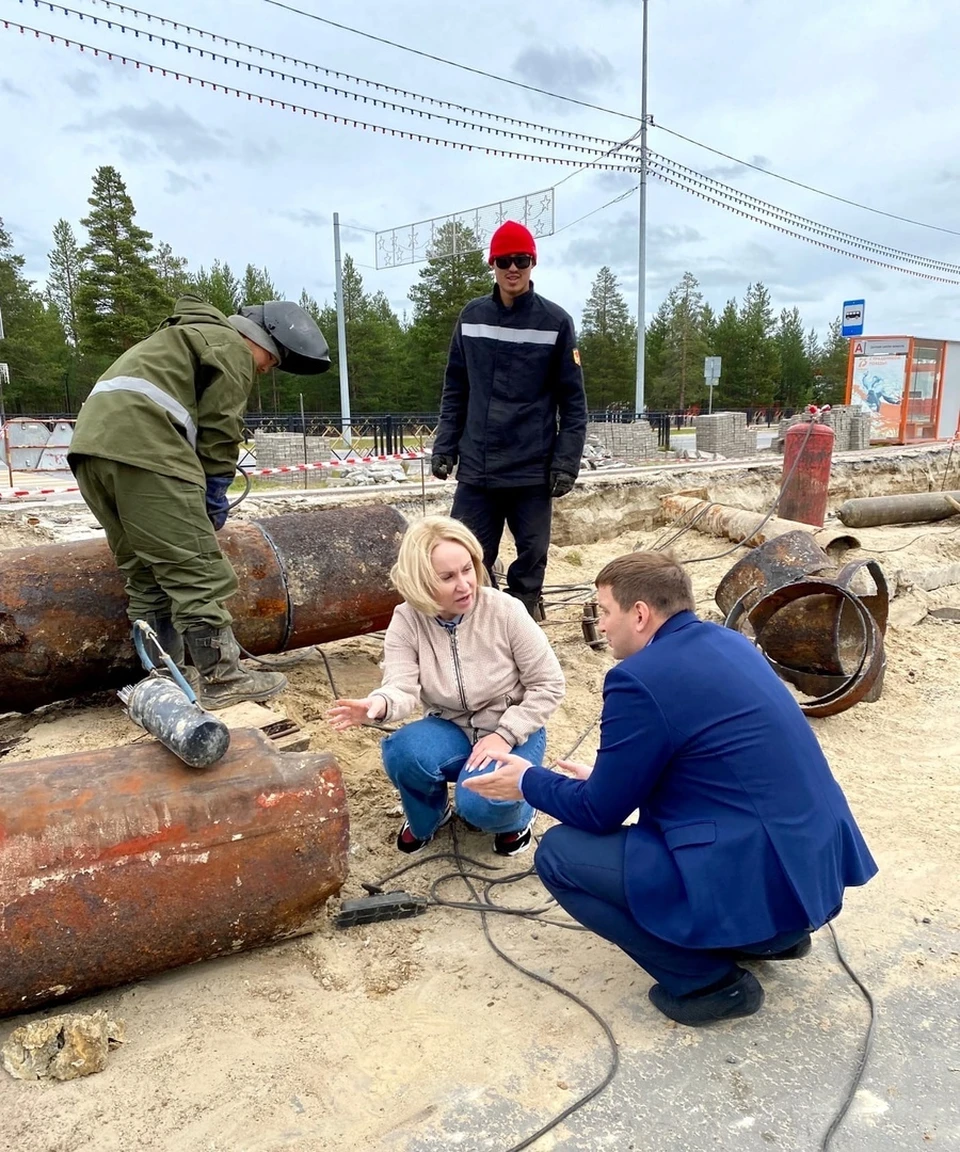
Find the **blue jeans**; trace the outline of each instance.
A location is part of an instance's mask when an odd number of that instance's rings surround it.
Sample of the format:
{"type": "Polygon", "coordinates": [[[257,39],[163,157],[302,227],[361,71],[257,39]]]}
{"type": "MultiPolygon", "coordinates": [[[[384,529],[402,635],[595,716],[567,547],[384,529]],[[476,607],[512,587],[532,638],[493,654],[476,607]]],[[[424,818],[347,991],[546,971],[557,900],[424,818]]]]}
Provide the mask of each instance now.
{"type": "MultiPolygon", "coordinates": [[[[453,722],[434,716],[428,716],[404,726],[383,740],[381,750],[386,774],[399,791],[404,811],[413,835],[419,839],[428,839],[436,830],[448,803],[448,783],[455,782],[455,809],[465,821],[483,831],[495,834],[523,830],[534,816],[534,809],[524,801],[501,801],[487,799],[461,785],[463,780],[493,770],[492,764],[477,772],[466,772],[464,767],[472,747],[466,734],[453,722]]],[[[545,729],[541,728],[512,751],[536,764],[541,763],[546,743],[545,729]]]]}
{"type": "MultiPolygon", "coordinates": [[[[624,887],[624,855],[627,830],[622,829],[608,835],[595,835],[562,824],[548,830],[541,839],[535,858],[535,867],[543,884],[562,907],[577,921],[601,937],[615,944],[674,996],[683,996],[709,986],[733,973],[735,965],[727,951],[685,948],[654,936],[639,925],[630,913],[624,887]]],[[[800,929],[739,950],[752,952],[760,959],[763,955],[792,947],[807,933],[800,929]]]]}

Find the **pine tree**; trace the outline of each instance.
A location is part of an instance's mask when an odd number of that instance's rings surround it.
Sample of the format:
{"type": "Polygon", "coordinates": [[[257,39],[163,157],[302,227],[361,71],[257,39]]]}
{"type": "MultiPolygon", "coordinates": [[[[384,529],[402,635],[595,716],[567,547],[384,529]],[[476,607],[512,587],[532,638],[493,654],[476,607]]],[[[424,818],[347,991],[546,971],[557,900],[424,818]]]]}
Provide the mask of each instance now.
{"type": "Polygon", "coordinates": [[[740,407],[762,407],[772,403],[778,375],[778,350],[774,335],[775,323],[768,290],[759,282],[748,286],[740,311],[741,347],[743,369],[742,387],[735,403],[740,407]]]}
{"type": "Polygon", "coordinates": [[[48,255],[50,269],[47,281],[46,297],[56,308],[67,339],[74,349],[79,350],[80,341],[77,298],[82,262],[80,251],[72,228],[67,220],[60,218],[54,228],[54,247],[48,255]]]}
{"type": "Polygon", "coordinates": [[[81,220],[88,233],[88,242],[82,250],[83,266],[80,272],[77,301],[80,338],[86,349],[92,352],[115,356],[147,336],[168,310],[168,302],[157,274],[151,263],[152,235],[134,223],[135,209],[120,174],[112,166],[100,166],[94,176],[89,215],[81,220]]]}
{"type": "Polygon", "coordinates": [[[842,322],[839,316],[830,324],[821,359],[821,380],[817,382],[814,398],[818,404],[841,404],[845,401],[850,341],[841,334],[842,322]]]}
{"type": "Polygon", "coordinates": [[[583,311],[579,344],[589,408],[604,409],[611,405],[622,405],[632,410],[636,371],[636,327],[620,290],[617,279],[607,265],[598,271],[583,311]]]}
{"type": "Polygon", "coordinates": [[[259,269],[248,263],[245,269],[243,280],[240,287],[241,305],[254,305],[263,303],[267,301],[283,299],[274,285],[266,267],[259,269]]]}
{"type": "Polygon", "coordinates": [[[228,316],[236,314],[241,304],[240,296],[241,292],[239,282],[227,263],[215,259],[208,273],[202,265],[197,273],[189,279],[188,286],[190,291],[228,316]]]}
{"type": "Polygon", "coordinates": [[[667,297],[666,334],[661,364],[661,372],[657,385],[665,400],[664,407],[684,412],[693,403],[700,402],[706,391],[703,377],[704,359],[709,349],[703,299],[696,276],[687,271],[680,282],[670,292],[667,297]]]}
{"type": "Polygon", "coordinates": [[[3,407],[6,412],[54,412],[63,410],[65,397],[63,386],[67,348],[57,309],[52,305],[45,306],[43,298],[23,273],[25,261],[22,255],[14,251],[12,238],[0,219],[0,311],[4,336],[0,343],[0,361],[8,365],[9,379],[3,383],[3,407]]]}
{"type": "Polygon", "coordinates": [[[472,231],[455,220],[438,229],[428,262],[419,272],[419,282],[411,288],[408,295],[413,305],[413,321],[409,330],[411,402],[415,408],[438,409],[451,338],[461,309],[473,298],[489,294],[493,284],[492,275],[472,231]]]}
{"type": "Polygon", "coordinates": [[[715,324],[711,336],[711,349],[713,354],[721,356],[722,368],[720,382],[715,391],[713,406],[715,410],[723,406],[738,407],[744,404],[743,396],[746,388],[746,365],[745,344],[740,312],[735,298],[731,298],[726,304],[715,324]]]}
{"type": "Polygon", "coordinates": [[[649,411],[657,411],[666,407],[667,403],[659,388],[658,383],[662,377],[669,325],[669,304],[664,299],[647,328],[645,338],[645,408],[649,411]]]}
{"type": "Polygon", "coordinates": [[[780,406],[798,408],[809,401],[813,382],[811,365],[807,353],[802,322],[798,307],[791,310],[783,309],[780,316],[777,335],[780,369],[780,377],[774,400],[780,406]]]}
{"type": "Polygon", "coordinates": [[[190,277],[186,270],[188,263],[187,258],[175,256],[169,243],[161,242],[157,246],[152,260],[152,264],[157,274],[165,294],[172,305],[185,292],[190,290],[190,277]]]}

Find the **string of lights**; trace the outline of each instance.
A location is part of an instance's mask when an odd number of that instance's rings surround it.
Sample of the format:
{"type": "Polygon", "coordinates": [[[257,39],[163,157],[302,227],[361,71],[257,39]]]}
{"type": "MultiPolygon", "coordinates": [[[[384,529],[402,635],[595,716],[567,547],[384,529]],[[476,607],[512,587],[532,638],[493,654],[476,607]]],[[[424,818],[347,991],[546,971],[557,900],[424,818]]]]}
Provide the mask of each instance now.
{"type": "MultiPolygon", "coordinates": [[[[262,0],[267,4],[347,32],[423,58],[429,59],[460,70],[563,101],[636,122],[640,119],[635,113],[630,113],[581,100],[441,57],[327,18],[279,0],[262,0]]],[[[916,226],[956,236],[960,235],[959,231],[885,211],[826,191],[729,154],[669,128],[658,122],[652,126],[707,151],[750,169],[852,207],[916,226]]]]}
{"type": "MultiPolygon", "coordinates": [[[[86,53],[167,78],[172,78],[261,105],[393,137],[452,149],[532,162],[598,170],[637,173],[637,163],[625,164],[601,160],[584,161],[572,158],[529,153],[446,139],[371,123],[249,91],[144,61],[12,21],[4,19],[0,22],[4,30],[15,31],[86,53]]],[[[864,255],[859,251],[837,246],[776,222],[754,205],[737,203],[738,190],[723,186],[731,194],[725,197],[712,194],[716,189],[704,190],[706,183],[698,187],[684,174],[683,166],[675,166],[665,158],[657,157],[657,166],[650,166],[651,175],[661,181],[744,218],[763,224],[785,235],[800,239],[824,249],[898,272],[941,283],[960,284],[960,280],[946,278],[864,255]]],[[[628,190],[609,203],[622,199],[633,190],[628,190]]]]}
{"type": "Polygon", "coordinates": [[[886,211],[822,189],[799,180],[784,175],[754,162],[742,159],[666,126],[659,122],[653,126],[659,130],[696,147],[748,169],[765,175],[801,189],[863,211],[888,218],[903,223],[955,236],[960,236],[960,231],[886,211]]]}
{"type": "Polygon", "coordinates": [[[865,239],[788,211],[708,176],[694,169],[653,152],[648,152],[648,163],[652,166],[660,166],[698,186],[709,188],[718,195],[749,205],[753,209],[815,234],[860,247],[884,256],[960,276],[960,265],[919,256],[865,239]]]}
{"type": "Polygon", "coordinates": [[[171,78],[270,107],[289,111],[328,122],[371,131],[377,134],[464,151],[569,167],[589,167],[595,170],[637,172],[637,163],[623,164],[529,153],[437,137],[404,129],[377,124],[266,95],[157,64],[6,19],[1,19],[3,30],[11,30],[85,53],[166,78],[171,78]]]}
{"type": "MultiPolygon", "coordinates": [[[[500,123],[599,145],[601,150],[616,142],[599,137],[545,125],[440,99],[334,69],[178,21],[112,0],[87,0],[91,4],[127,14],[157,25],[179,31],[247,52],[263,60],[269,60],[400,97],[500,123]]],[[[21,4],[85,21],[153,42],[256,72],[395,110],[402,109],[394,103],[312,82],[276,69],[264,68],[148,30],[141,29],[48,0],[17,0],[21,4]]],[[[430,113],[418,108],[401,108],[406,112],[429,117],[430,113]]],[[[441,117],[451,123],[462,123],[455,119],[441,117]]]]}
{"type": "MultiPolygon", "coordinates": [[[[161,16],[112,0],[89,0],[106,8],[132,14],[146,20],[255,53],[260,57],[295,62],[298,66],[398,93],[476,115],[492,116],[499,123],[528,127],[557,136],[568,136],[584,143],[575,145],[562,140],[496,128],[351,91],[272,68],[266,67],[111,20],[46,0],[20,0],[21,4],[32,1],[34,7],[92,22],[160,45],[279,80],[308,87],[337,97],[361,101],[388,110],[443,122],[453,126],[539,146],[605,158],[625,150],[639,152],[632,138],[621,142],[526,121],[440,101],[336,71],[161,16]]],[[[653,152],[647,152],[651,165],[658,164],[698,187],[708,187],[718,195],[737,204],[748,204],[753,211],[814,234],[897,261],[960,276],[960,265],[916,255],[854,235],[786,210],[653,152]]],[[[577,171],[592,168],[591,162],[581,162],[577,171]]],[[[577,172],[572,172],[564,180],[572,178],[577,172]]]]}
{"type": "Polygon", "coordinates": [[[711,195],[709,193],[690,186],[663,171],[651,169],[651,175],[660,181],[673,186],[716,206],[723,208],[739,216],[762,224],[780,233],[799,239],[823,249],[830,251],[880,267],[903,273],[930,281],[948,284],[960,284],[960,279],[952,279],[924,272],[914,268],[900,266],[864,255],[860,251],[843,248],[787,227],[711,195]]]}

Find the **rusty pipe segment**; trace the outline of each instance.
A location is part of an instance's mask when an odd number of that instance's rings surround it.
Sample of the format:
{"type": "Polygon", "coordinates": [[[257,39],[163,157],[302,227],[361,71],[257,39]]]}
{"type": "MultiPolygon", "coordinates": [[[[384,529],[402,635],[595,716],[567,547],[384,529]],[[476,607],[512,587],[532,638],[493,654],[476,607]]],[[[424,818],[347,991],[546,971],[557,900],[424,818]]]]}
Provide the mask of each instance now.
{"type": "Polygon", "coordinates": [[[0,765],[0,1016],[23,1012],[150,976],[173,967],[236,952],[312,930],[325,900],[339,891],[347,875],[349,824],[340,766],[329,753],[281,753],[256,730],[236,730],[226,756],[201,774],[188,768],[160,744],[128,746],[0,765]]]}
{"type": "MultiPolygon", "coordinates": [[[[338,508],[283,515],[230,524],[217,535],[222,549],[236,571],[240,590],[228,601],[238,642],[255,655],[275,653],[385,628],[399,599],[388,580],[407,521],[389,504],[359,508],[338,508]]],[[[132,642],[123,579],[104,540],[93,540],[6,550],[0,572],[0,711],[25,711],[81,693],[121,687],[139,675],[132,642]]]]}
{"type": "Polygon", "coordinates": [[[958,514],[957,506],[960,501],[960,491],[942,492],[913,493],[885,496],[854,498],[843,503],[837,511],[837,516],[845,526],[858,528],[901,523],[932,522],[949,518],[958,514]]]}
{"type": "Polygon", "coordinates": [[[807,533],[799,532],[779,537],[754,549],[728,571],[718,587],[715,599],[725,614],[727,626],[741,631],[746,622],[753,628],[755,642],[779,676],[816,700],[800,705],[808,715],[832,715],[862,700],[879,699],[885,665],[883,642],[889,610],[889,594],[882,568],[873,560],[853,561],[836,572],[829,557],[807,533]]]}
{"type": "MultiPolygon", "coordinates": [[[[850,673],[828,686],[828,690],[814,700],[801,702],[799,707],[807,716],[824,717],[835,715],[866,699],[883,672],[885,665],[883,637],[871,613],[861,599],[847,589],[827,580],[813,578],[782,586],[761,599],[748,615],[757,643],[766,656],[764,641],[765,629],[781,610],[809,598],[820,601],[832,598],[852,608],[861,633],[861,642],[858,661],[850,673]]],[[[777,671],[776,661],[770,661],[777,671]]]]}
{"type": "Polygon", "coordinates": [[[830,557],[817,543],[808,531],[796,530],[777,536],[754,548],[730,568],[718,585],[715,595],[715,601],[725,616],[729,615],[736,603],[746,597],[746,607],[751,608],[764,593],[805,576],[824,571],[832,567],[830,557]]]}

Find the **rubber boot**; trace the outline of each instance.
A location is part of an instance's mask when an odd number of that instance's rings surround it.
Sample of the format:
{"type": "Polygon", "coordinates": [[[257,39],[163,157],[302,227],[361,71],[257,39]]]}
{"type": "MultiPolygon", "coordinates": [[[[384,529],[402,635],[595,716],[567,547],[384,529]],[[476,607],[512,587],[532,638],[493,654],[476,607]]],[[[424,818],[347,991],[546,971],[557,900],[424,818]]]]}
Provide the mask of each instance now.
{"type": "Polygon", "coordinates": [[[246,701],[264,701],[287,688],[287,679],[282,673],[270,671],[250,671],[240,666],[240,649],[230,627],[216,628],[207,624],[186,630],[184,638],[192,660],[199,671],[201,680],[199,695],[201,706],[208,710],[215,710],[246,701]]]}
{"type": "MultiPolygon", "coordinates": [[[[147,613],[140,617],[155,631],[159,645],[173,660],[195,694],[199,695],[200,679],[198,671],[185,663],[185,649],[183,637],[174,627],[171,616],[152,613],[147,613]]],[[[154,661],[159,675],[172,679],[168,669],[160,660],[157,653],[151,650],[153,646],[149,642],[146,646],[148,655],[154,661]]]]}

